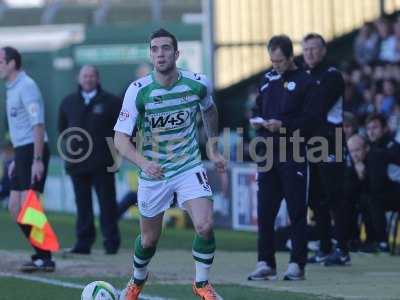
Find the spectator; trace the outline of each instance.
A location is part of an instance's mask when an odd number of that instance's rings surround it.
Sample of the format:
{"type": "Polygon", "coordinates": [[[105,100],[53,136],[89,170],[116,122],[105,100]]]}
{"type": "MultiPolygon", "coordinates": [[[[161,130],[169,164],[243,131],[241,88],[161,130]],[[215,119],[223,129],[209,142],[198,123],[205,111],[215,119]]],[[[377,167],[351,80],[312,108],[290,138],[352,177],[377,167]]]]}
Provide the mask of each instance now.
{"type": "Polygon", "coordinates": [[[347,143],[353,164],[354,175],[349,177],[349,186],[353,186],[360,185],[365,192],[369,195],[369,202],[370,210],[378,244],[378,250],[386,252],[389,250],[387,239],[385,210],[398,210],[400,206],[397,198],[400,192],[400,184],[389,177],[389,164],[400,165],[400,159],[399,144],[396,143],[386,135],[384,134],[386,125],[384,119],[381,115],[371,115],[367,120],[367,129],[368,137],[371,142],[370,147],[363,138],[357,135],[350,138],[347,143]]]}
{"type": "Polygon", "coordinates": [[[379,53],[378,56],[379,60],[383,62],[392,62],[390,63],[396,62],[396,39],[392,32],[392,25],[387,19],[381,18],[376,23],[376,25],[380,39],[379,53]]]}
{"type": "Polygon", "coordinates": [[[365,23],[361,28],[355,40],[354,47],[354,55],[355,59],[359,65],[366,65],[373,62],[377,59],[378,53],[379,37],[375,30],[372,23],[365,23]]]}
{"type": "Polygon", "coordinates": [[[111,151],[107,143],[107,137],[112,141],[114,123],[118,116],[121,105],[120,99],[102,89],[98,70],[93,66],[85,65],[80,70],[78,91],[69,95],[62,101],[59,112],[59,131],[62,135],[66,129],[72,130],[69,134],[80,134],[73,128],[80,128],[87,136],[81,135],[80,139],[68,134],[64,135],[64,142],[69,143],[64,149],[70,159],[66,159],[66,169],[72,180],[77,208],[76,235],[77,240],[74,246],[67,250],[71,253],[82,254],[90,254],[92,246],[95,240],[95,231],[92,201],[92,186],[96,191],[99,200],[100,214],[100,225],[104,240],[105,254],[114,254],[118,251],[120,244],[116,198],[114,171],[108,171],[108,167],[112,167],[114,163],[111,151]],[[90,153],[87,158],[81,156],[86,153],[90,153]]]}

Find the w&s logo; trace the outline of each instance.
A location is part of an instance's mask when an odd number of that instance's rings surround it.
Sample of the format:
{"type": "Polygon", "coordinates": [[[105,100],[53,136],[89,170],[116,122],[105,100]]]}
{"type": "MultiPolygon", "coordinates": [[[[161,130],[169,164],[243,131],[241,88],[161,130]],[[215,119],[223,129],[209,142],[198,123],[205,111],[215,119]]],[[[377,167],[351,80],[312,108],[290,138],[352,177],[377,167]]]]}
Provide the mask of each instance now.
{"type": "Polygon", "coordinates": [[[165,130],[176,129],[184,127],[188,125],[189,121],[190,115],[189,111],[181,110],[182,111],[170,112],[165,112],[154,114],[148,115],[147,119],[150,124],[152,131],[160,131],[165,130]]]}

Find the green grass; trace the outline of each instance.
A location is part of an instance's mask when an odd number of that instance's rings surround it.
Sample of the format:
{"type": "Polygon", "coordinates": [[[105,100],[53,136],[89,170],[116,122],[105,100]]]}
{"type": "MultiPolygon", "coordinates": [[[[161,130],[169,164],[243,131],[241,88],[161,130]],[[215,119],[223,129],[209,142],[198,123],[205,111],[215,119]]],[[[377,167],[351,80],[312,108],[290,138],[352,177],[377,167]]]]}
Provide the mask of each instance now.
{"type": "MultiPolygon", "coordinates": [[[[237,232],[226,230],[216,230],[216,238],[219,250],[236,251],[253,251],[256,247],[256,234],[247,232],[237,232]]],[[[23,249],[27,249],[28,244],[21,233],[19,229],[12,220],[8,212],[4,209],[0,209],[0,226],[1,230],[0,249],[8,250],[23,249]]],[[[49,212],[47,216],[59,239],[62,248],[71,247],[75,241],[75,216],[68,214],[64,214],[49,212]]],[[[185,248],[190,249],[193,238],[193,229],[178,229],[166,227],[164,231],[159,244],[159,248],[172,250],[185,248]]],[[[132,249],[134,241],[139,231],[139,225],[137,221],[131,220],[123,220],[119,223],[122,239],[121,243],[121,248],[128,249],[132,249]]],[[[94,248],[102,249],[102,239],[100,230],[96,219],[97,239],[94,248]]]]}
{"type": "MultiPolygon", "coordinates": [[[[13,300],[30,300],[34,299],[47,300],[64,300],[79,299],[81,291],[77,289],[65,288],[13,278],[1,278],[0,283],[0,289],[2,292],[2,299],[13,300]]],[[[243,287],[231,285],[215,285],[218,292],[227,300],[277,300],[317,300],[322,298],[295,293],[266,291],[265,289],[243,287]]],[[[160,296],[176,300],[198,300],[198,298],[192,295],[191,286],[179,284],[169,285],[153,284],[145,287],[143,293],[152,296],[160,296]]],[[[67,280],[81,283],[90,282],[94,279],[87,278],[84,281],[82,278],[73,280],[69,279],[67,280]]],[[[117,286],[122,284],[120,280],[109,280],[109,282],[117,286]]]]}
{"type": "MultiPolygon", "coordinates": [[[[306,274],[307,280],[300,282],[273,281],[269,282],[248,282],[245,275],[253,270],[256,258],[256,233],[216,230],[217,244],[217,253],[211,276],[216,285],[218,292],[227,300],[267,300],[271,299],[288,300],[356,299],[371,300],[400,300],[400,286],[398,285],[400,256],[390,256],[386,254],[370,255],[360,253],[352,254],[352,267],[338,267],[326,268],[319,265],[308,265],[306,274]]],[[[56,253],[57,269],[55,273],[47,274],[33,274],[36,276],[76,283],[83,285],[95,280],[106,280],[120,289],[125,285],[131,272],[133,242],[138,232],[138,221],[124,220],[120,223],[122,238],[122,249],[118,255],[110,256],[102,254],[102,239],[99,229],[93,254],[89,256],[78,256],[66,257],[56,253]]],[[[196,299],[191,294],[190,282],[193,278],[193,261],[190,252],[194,230],[186,229],[165,228],[159,247],[150,267],[151,275],[149,282],[144,291],[146,294],[178,300],[196,299]]],[[[47,300],[79,299],[80,290],[64,288],[19,279],[0,276],[0,300],[47,300]]],[[[0,249],[4,255],[0,261],[0,271],[15,273],[21,260],[26,258],[31,249],[18,228],[4,208],[0,208],[0,249]]],[[[75,240],[74,229],[75,215],[48,213],[50,221],[59,237],[62,247],[72,246],[75,240]]],[[[280,279],[285,271],[289,257],[289,253],[277,253],[277,266],[280,279]]]]}
{"type": "Polygon", "coordinates": [[[35,299],[46,300],[74,300],[80,299],[81,290],[66,288],[51,285],[12,278],[0,278],[0,286],[1,294],[0,299],[9,300],[31,300],[35,299]]]}

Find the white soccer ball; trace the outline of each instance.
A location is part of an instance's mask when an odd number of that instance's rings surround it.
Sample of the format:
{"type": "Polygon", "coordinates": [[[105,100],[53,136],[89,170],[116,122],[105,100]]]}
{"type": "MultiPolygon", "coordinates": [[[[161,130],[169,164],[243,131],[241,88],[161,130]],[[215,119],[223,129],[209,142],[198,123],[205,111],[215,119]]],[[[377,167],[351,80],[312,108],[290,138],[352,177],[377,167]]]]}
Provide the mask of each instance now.
{"type": "Polygon", "coordinates": [[[82,292],[81,296],[81,300],[118,300],[118,291],[110,284],[104,281],[94,281],[85,286],[85,287],[82,292]]]}

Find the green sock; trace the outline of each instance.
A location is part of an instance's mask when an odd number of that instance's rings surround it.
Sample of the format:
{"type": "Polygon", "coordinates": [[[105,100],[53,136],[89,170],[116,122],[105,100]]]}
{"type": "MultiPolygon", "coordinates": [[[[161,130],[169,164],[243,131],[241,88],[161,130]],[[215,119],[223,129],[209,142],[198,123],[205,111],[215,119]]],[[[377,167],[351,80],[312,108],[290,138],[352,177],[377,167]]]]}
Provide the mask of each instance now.
{"type": "Polygon", "coordinates": [[[196,274],[195,278],[196,286],[201,287],[208,283],[209,271],[214,259],[214,255],[216,247],[214,234],[211,239],[207,240],[196,234],[193,243],[192,252],[195,263],[196,274]]]}
{"type": "Polygon", "coordinates": [[[134,267],[133,278],[135,283],[138,284],[142,284],[147,278],[148,273],[147,269],[147,265],[150,263],[151,259],[154,255],[156,250],[156,247],[147,248],[143,248],[141,244],[141,237],[142,236],[138,235],[135,241],[134,256],[134,267]]]}

